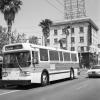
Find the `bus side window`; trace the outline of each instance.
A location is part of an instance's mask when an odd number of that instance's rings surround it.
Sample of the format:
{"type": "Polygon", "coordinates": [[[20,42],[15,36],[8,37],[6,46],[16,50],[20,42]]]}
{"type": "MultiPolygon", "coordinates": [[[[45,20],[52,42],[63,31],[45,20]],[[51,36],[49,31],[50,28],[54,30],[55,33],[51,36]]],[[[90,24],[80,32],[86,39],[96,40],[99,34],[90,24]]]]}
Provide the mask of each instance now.
{"type": "Polygon", "coordinates": [[[71,53],[71,57],[72,61],[77,61],[77,55],[73,53],[72,55],[71,53]]]}
{"type": "Polygon", "coordinates": [[[34,64],[38,64],[39,63],[38,60],[38,51],[32,51],[32,63],[34,64]]]}

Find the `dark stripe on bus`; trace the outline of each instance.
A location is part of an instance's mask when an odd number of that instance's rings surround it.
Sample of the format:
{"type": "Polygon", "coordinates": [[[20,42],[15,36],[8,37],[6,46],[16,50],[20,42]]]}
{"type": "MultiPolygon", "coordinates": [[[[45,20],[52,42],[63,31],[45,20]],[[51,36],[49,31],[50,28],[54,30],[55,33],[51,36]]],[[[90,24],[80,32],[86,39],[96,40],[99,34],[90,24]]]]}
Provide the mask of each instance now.
{"type": "Polygon", "coordinates": [[[61,72],[49,73],[49,75],[57,74],[68,73],[71,71],[64,71],[66,72],[61,72]]]}

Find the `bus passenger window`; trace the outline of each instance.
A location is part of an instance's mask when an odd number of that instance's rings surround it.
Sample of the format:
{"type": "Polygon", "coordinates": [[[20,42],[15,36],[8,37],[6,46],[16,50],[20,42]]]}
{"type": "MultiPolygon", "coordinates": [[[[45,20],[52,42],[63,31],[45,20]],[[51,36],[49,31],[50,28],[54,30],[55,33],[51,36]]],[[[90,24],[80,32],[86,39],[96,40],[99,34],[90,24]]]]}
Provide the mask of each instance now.
{"type": "Polygon", "coordinates": [[[40,49],[40,60],[43,61],[48,61],[48,50],[46,49],[40,49]]]}
{"type": "Polygon", "coordinates": [[[71,60],[70,55],[70,54],[71,53],[67,52],[62,53],[64,54],[64,61],[70,61],[71,60]]]}
{"type": "Polygon", "coordinates": [[[59,58],[58,51],[52,50],[49,51],[50,60],[53,61],[59,61],[59,58]]]}
{"type": "Polygon", "coordinates": [[[38,52],[36,51],[33,52],[32,50],[32,62],[36,64],[38,64],[38,52]]]}
{"type": "Polygon", "coordinates": [[[71,57],[72,61],[77,61],[77,55],[75,54],[71,54],[71,57]]]}

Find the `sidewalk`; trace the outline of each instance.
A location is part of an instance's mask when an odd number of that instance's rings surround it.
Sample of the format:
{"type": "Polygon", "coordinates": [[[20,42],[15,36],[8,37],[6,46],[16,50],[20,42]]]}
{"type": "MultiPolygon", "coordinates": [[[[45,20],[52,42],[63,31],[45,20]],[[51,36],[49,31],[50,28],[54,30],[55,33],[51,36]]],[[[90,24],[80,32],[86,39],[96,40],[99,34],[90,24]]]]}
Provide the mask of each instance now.
{"type": "Polygon", "coordinates": [[[87,70],[89,69],[83,69],[85,68],[81,69],[80,68],[80,73],[79,77],[87,77],[87,70]]]}

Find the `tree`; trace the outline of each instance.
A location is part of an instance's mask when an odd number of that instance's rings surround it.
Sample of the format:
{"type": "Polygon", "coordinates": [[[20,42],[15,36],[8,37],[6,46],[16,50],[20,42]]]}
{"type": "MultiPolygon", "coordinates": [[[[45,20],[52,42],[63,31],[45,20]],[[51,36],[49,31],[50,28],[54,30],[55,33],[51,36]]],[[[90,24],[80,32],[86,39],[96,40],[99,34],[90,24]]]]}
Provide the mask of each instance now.
{"type": "Polygon", "coordinates": [[[64,49],[63,44],[64,42],[65,44],[65,38],[61,38],[59,41],[60,45],[60,48],[63,49],[64,49]]]}
{"type": "Polygon", "coordinates": [[[67,35],[66,36],[66,38],[62,38],[59,40],[60,46],[60,48],[65,49],[67,50],[67,39],[69,34],[69,30],[67,30],[71,27],[69,26],[65,26],[65,28],[63,30],[63,34],[67,35]],[[66,47],[65,48],[63,47],[63,43],[66,43],[66,47]]]}
{"type": "Polygon", "coordinates": [[[0,52],[2,50],[3,46],[7,44],[8,42],[8,40],[6,32],[7,29],[2,27],[1,25],[0,28],[0,52]]]}
{"type": "Polygon", "coordinates": [[[22,5],[22,1],[18,0],[0,0],[0,10],[1,12],[4,16],[4,18],[7,24],[8,28],[8,32],[7,32],[9,39],[9,43],[11,43],[11,32],[12,24],[14,21],[16,13],[18,13],[18,12],[20,9],[20,5],[22,5]]]}
{"type": "Polygon", "coordinates": [[[44,19],[46,20],[42,20],[39,25],[40,26],[41,26],[44,38],[45,44],[46,47],[47,45],[47,38],[49,37],[50,33],[50,26],[51,26],[53,22],[49,19],[44,19]]]}
{"type": "MultiPolygon", "coordinates": [[[[7,28],[0,26],[0,53],[4,45],[8,44],[8,39],[7,32],[7,28]]],[[[26,42],[27,38],[26,40],[26,36],[23,32],[23,34],[16,33],[18,32],[15,30],[14,30],[11,35],[12,44],[13,43],[21,43],[26,42]]]]}
{"type": "Polygon", "coordinates": [[[65,26],[64,30],[65,32],[64,33],[66,36],[66,51],[67,49],[67,42],[68,38],[67,40],[69,34],[69,30],[67,30],[71,27],[69,26],[65,26]]]}
{"type": "Polygon", "coordinates": [[[66,40],[66,51],[68,49],[67,46],[68,43],[67,42],[68,38],[67,40],[69,34],[69,30],[67,30],[71,27],[70,26],[66,26],[65,28],[66,32],[65,30],[66,40]]]}
{"type": "Polygon", "coordinates": [[[29,43],[38,44],[38,38],[36,36],[33,36],[29,37],[29,43]]]}
{"type": "Polygon", "coordinates": [[[11,37],[12,43],[25,43],[27,41],[26,36],[26,34],[24,33],[20,34],[16,32],[16,29],[13,33],[12,31],[11,37]]]}

